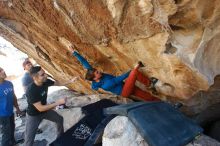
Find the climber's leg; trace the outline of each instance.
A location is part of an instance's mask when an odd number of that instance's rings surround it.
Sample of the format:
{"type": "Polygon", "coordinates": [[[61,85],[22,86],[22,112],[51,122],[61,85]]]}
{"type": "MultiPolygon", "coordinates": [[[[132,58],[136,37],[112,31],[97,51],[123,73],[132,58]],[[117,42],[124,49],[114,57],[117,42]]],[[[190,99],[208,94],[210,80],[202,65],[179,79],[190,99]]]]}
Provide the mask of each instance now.
{"type": "Polygon", "coordinates": [[[150,94],[149,92],[141,90],[140,88],[136,87],[134,87],[134,92],[131,94],[142,99],[146,101],[159,101],[161,100],[156,97],[150,94]]]}

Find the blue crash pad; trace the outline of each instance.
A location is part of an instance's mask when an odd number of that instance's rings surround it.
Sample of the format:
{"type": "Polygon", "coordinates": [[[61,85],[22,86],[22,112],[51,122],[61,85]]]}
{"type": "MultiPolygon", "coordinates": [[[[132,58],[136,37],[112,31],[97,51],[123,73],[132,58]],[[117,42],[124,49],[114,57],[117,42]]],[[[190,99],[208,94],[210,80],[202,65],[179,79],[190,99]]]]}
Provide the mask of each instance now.
{"type": "Polygon", "coordinates": [[[131,120],[142,136],[147,142],[151,146],[181,146],[185,145],[194,139],[198,135],[204,130],[194,122],[185,116],[176,109],[167,103],[161,102],[148,102],[150,103],[143,102],[135,103],[107,108],[105,110],[105,114],[118,114],[126,116],[131,120]]]}

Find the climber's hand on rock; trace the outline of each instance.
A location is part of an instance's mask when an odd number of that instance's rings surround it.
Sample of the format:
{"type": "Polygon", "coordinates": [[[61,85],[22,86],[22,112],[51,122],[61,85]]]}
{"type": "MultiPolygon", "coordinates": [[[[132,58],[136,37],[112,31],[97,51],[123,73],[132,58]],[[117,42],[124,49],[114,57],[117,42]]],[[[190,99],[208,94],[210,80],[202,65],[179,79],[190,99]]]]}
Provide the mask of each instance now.
{"type": "Polygon", "coordinates": [[[16,116],[21,116],[22,114],[23,113],[19,110],[21,109],[17,109],[16,112],[16,116]]]}
{"type": "Polygon", "coordinates": [[[72,45],[68,47],[68,50],[72,53],[73,53],[77,50],[75,50],[75,46],[72,45]]]}

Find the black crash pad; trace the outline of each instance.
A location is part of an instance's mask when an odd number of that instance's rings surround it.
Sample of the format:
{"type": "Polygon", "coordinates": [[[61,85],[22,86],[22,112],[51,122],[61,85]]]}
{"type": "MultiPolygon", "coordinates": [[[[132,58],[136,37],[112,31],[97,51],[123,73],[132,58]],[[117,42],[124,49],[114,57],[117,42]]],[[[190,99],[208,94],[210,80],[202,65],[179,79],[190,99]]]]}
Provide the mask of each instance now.
{"type": "Polygon", "coordinates": [[[82,107],[82,111],[87,115],[83,118],[77,123],[63,134],[60,137],[50,144],[50,146],[84,146],[84,145],[88,146],[92,146],[96,144],[96,142],[100,136],[102,134],[105,127],[109,121],[113,118],[114,118],[114,115],[106,116],[103,113],[103,108],[118,105],[110,100],[104,99],[94,103],[90,104],[86,106],[82,107]]]}
{"type": "Polygon", "coordinates": [[[204,130],[194,122],[185,116],[176,109],[167,103],[161,102],[150,102],[148,103],[144,102],[135,103],[107,108],[105,110],[105,114],[118,114],[126,116],[131,120],[142,136],[147,142],[151,146],[182,146],[187,144],[204,130]]]}

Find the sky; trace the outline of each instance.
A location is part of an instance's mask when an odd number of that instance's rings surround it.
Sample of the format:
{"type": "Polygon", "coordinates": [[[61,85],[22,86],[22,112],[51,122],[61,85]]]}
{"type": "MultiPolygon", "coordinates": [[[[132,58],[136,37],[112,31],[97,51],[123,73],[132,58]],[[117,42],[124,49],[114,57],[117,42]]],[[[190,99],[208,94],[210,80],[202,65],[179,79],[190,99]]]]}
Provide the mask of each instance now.
{"type": "Polygon", "coordinates": [[[21,78],[24,73],[23,66],[22,68],[22,63],[24,60],[24,59],[28,57],[28,56],[16,48],[9,42],[5,40],[5,39],[0,36],[0,67],[2,67],[5,71],[8,77],[9,76],[13,75],[19,77],[14,80],[12,80],[13,85],[14,85],[15,93],[19,99],[20,98],[23,94],[24,93],[23,90],[21,83],[21,78]],[[3,54],[5,55],[2,55],[3,54]]]}
{"type": "Polygon", "coordinates": [[[24,72],[22,67],[22,63],[24,59],[28,57],[28,56],[16,48],[9,42],[5,40],[5,39],[0,36],[0,66],[3,68],[8,76],[11,75],[15,75],[17,76],[23,73],[24,72]],[[7,56],[1,55],[1,54],[2,53],[6,55],[7,56]]]}

